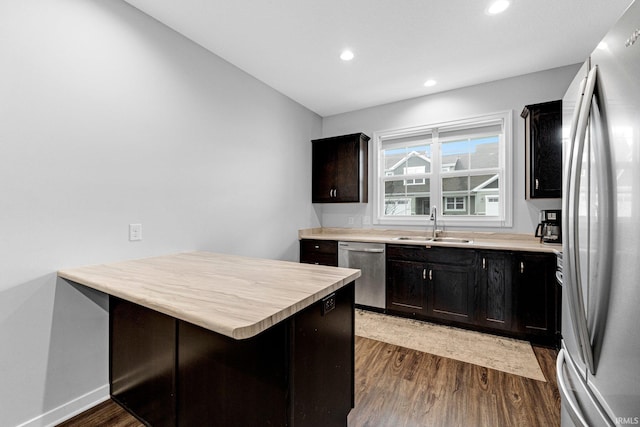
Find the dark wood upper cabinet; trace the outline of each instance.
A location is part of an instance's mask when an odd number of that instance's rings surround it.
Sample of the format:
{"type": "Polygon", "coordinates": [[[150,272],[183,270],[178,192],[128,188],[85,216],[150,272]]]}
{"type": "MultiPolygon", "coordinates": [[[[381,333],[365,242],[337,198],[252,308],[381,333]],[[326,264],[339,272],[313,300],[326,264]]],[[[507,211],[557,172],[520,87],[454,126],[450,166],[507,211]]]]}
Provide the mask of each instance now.
{"type": "Polygon", "coordinates": [[[370,138],[362,132],[348,135],[312,140],[312,203],[323,203],[368,202],[368,142],[370,138]]]}
{"type": "Polygon", "coordinates": [[[536,198],[562,198],[562,100],[524,106],[521,115],[525,121],[525,195],[527,199],[536,198]]]}

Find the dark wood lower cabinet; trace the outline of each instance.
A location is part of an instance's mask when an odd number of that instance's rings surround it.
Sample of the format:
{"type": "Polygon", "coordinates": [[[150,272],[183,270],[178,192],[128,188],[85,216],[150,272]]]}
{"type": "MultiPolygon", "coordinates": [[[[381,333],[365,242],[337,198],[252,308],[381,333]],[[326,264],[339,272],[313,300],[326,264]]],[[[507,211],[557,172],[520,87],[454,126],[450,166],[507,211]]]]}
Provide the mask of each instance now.
{"type": "Polygon", "coordinates": [[[428,263],[428,275],[430,292],[427,314],[437,319],[448,320],[464,323],[473,323],[475,310],[474,304],[475,288],[475,265],[432,263],[428,263]]]}
{"type": "Polygon", "coordinates": [[[511,253],[498,251],[480,251],[478,255],[478,303],[477,324],[489,328],[509,331],[513,329],[514,309],[512,287],[512,270],[513,258],[511,253]]]}
{"type": "Polygon", "coordinates": [[[174,318],[115,297],[110,296],[110,387],[112,398],[118,402],[138,418],[144,420],[154,427],[176,426],[175,385],[175,372],[176,362],[175,345],[177,334],[177,324],[174,318]]]}
{"type": "Polygon", "coordinates": [[[293,403],[293,419],[290,425],[310,427],[347,426],[347,415],[355,404],[354,374],[355,364],[354,285],[352,284],[337,295],[335,308],[329,312],[322,314],[322,303],[313,305],[294,317],[291,334],[291,388],[293,403]]]}
{"type": "Polygon", "coordinates": [[[555,266],[555,256],[548,254],[540,254],[525,253],[516,255],[516,261],[513,287],[517,295],[517,329],[519,333],[529,336],[553,340],[556,335],[556,307],[561,303],[557,299],[560,295],[556,293],[555,266]]]}
{"type": "Polygon", "coordinates": [[[473,322],[474,317],[475,275],[475,256],[472,250],[449,248],[431,248],[420,246],[387,245],[387,268],[386,281],[387,291],[387,311],[411,317],[442,320],[465,323],[473,322]]]}
{"type": "Polygon", "coordinates": [[[335,292],[335,308],[326,311],[322,300],[256,336],[245,340],[236,340],[123,300],[110,296],[111,396],[138,418],[152,426],[249,426],[346,427],[348,413],[354,407],[354,283],[335,292]]]}
{"type": "Polygon", "coordinates": [[[424,314],[427,309],[427,302],[426,295],[427,291],[426,282],[426,268],[424,263],[414,261],[393,259],[388,259],[386,268],[387,274],[386,288],[387,290],[387,310],[395,312],[399,312],[412,317],[416,317],[424,314]]]}
{"type": "Polygon", "coordinates": [[[386,311],[392,314],[451,324],[530,340],[549,345],[557,345],[558,339],[560,296],[555,279],[555,255],[547,253],[531,253],[505,251],[399,245],[387,245],[386,277],[387,295],[386,311]]]}
{"type": "Polygon", "coordinates": [[[178,363],[178,375],[179,381],[177,397],[178,407],[178,426],[206,425],[211,426],[252,425],[288,425],[288,367],[290,363],[287,345],[289,338],[287,324],[281,323],[251,339],[239,341],[179,320],[178,363]]]}
{"type": "Polygon", "coordinates": [[[322,240],[302,239],[300,242],[300,262],[311,264],[333,266],[338,266],[338,242],[330,240],[322,240]]]}

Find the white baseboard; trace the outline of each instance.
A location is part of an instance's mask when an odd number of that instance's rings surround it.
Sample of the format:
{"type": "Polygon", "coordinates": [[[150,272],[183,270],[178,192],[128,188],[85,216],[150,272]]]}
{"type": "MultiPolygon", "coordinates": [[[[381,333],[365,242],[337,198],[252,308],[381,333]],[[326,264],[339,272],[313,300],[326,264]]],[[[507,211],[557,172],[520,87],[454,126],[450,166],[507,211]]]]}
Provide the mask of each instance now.
{"type": "Polygon", "coordinates": [[[103,402],[109,398],[109,385],[107,384],[64,404],[30,420],[15,427],[51,427],[71,418],[98,404],[103,402]]]}

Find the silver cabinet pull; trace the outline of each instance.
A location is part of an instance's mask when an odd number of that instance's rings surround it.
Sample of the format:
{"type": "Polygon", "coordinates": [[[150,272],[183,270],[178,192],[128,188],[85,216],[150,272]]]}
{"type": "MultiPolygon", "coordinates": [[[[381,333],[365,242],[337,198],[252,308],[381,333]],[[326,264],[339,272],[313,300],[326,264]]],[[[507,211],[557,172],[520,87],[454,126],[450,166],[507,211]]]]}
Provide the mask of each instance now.
{"type": "Polygon", "coordinates": [[[433,280],[433,276],[431,268],[429,271],[429,280],[433,280]]]}
{"type": "Polygon", "coordinates": [[[538,190],[539,188],[539,180],[537,177],[535,180],[535,189],[538,190]]]}
{"type": "Polygon", "coordinates": [[[524,263],[522,260],[520,263],[520,273],[523,274],[524,272],[524,263]]]}
{"type": "Polygon", "coordinates": [[[426,278],[426,269],[423,269],[423,280],[427,279],[426,278]]]}
{"type": "Polygon", "coordinates": [[[482,263],[482,268],[486,270],[486,260],[483,256],[482,263]]]}

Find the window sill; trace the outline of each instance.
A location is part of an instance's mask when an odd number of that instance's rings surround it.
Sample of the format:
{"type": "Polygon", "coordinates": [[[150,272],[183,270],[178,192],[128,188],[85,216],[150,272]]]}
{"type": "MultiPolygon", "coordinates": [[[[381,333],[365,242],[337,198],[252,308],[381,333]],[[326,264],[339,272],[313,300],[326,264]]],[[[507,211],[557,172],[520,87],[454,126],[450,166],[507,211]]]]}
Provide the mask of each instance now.
{"type": "MultiPolygon", "coordinates": [[[[503,220],[496,218],[459,218],[439,217],[437,220],[438,227],[462,227],[485,228],[512,228],[512,221],[503,220]]],[[[429,216],[417,217],[379,218],[375,219],[373,223],[377,225],[386,225],[409,226],[422,227],[431,226],[433,222],[429,218],[429,216]]]]}

